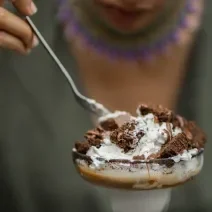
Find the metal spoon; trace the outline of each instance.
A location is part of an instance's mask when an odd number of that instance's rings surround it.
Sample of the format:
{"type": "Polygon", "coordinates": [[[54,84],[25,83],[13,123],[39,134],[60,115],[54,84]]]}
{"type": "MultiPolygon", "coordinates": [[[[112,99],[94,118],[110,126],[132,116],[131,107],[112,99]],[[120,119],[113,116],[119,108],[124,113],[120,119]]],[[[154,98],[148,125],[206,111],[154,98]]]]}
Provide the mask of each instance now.
{"type": "Polygon", "coordinates": [[[103,116],[109,113],[109,110],[106,108],[101,104],[97,102],[93,99],[88,98],[80,93],[77,88],[73,80],[68,72],[62,64],[51,48],[47,43],[37,28],[33,22],[30,18],[31,17],[26,16],[26,20],[31,27],[34,32],[40,41],[41,43],[47,51],[54,61],[57,64],[61,71],[63,73],[72,89],[74,95],[78,103],[86,109],[100,117],[101,116],[103,116]]]}

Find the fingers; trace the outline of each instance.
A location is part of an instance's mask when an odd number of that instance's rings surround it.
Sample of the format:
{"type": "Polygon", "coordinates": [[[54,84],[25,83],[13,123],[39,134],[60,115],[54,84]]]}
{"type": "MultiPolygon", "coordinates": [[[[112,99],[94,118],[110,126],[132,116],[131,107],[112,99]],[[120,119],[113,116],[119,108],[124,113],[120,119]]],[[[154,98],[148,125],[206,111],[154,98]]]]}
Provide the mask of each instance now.
{"type": "Polygon", "coordinates": [[[33,1],[31,0],[12,0],[14,6],[24,15],[34,15],[37,11],[37,9],[33,1]]]}
{"type": "MultiPolygon", "coordinates": [[[[33,34],[32,30],[28,24],[23,20],[19,17],[10,12],[3,8],[4,2],[6,0],[0,0],[0,48],[4,48],[17,51],[18,52],[23,54],[27,54],[30,53],[30,49],[38,45],[38,40],[34,34],[33,34]]],[[[24,16],[28,15],[29,16],[34,14],[38,11],[32,0],[11,0],[14,5],[24,16]]]]}
{"type": "Polygon", "coordinates": [[[30,53],[30,49],[27,49],[19,39],[11,35],[6,32],[2,31],[0,31],[0,48],[3,48],[13,50],[18,52],[22,54],[26,54],[30,53]]]}
{"type": "Polygon", "coordinates": [[[5,9],[4,8],[0,8],[0,30],[12,35],[15,37],[19,38],[23,43],[23,44],[26,48],[30,48],[34,46],[32,45],[36,45],[36,39],[31,29],[27,23],[25,21],[11,13],[5,9]],[[33,44],[33,40],[34,38],[34,42],[33,44]]]}

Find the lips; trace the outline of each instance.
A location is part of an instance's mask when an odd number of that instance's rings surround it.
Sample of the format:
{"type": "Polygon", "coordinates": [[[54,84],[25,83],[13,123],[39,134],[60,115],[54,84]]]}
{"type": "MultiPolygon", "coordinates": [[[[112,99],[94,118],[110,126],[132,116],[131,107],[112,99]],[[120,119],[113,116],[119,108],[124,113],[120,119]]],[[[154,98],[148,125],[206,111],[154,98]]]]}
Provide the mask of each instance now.
{"type": "Polygon", "coordinates": [[[114,5],[104,4],[100,4],[101,8],[101,12],[106,21],[110,23],[116,27],[123,30],[129,30],[140,16],[140,15],[145,12],[141,10],[128,8],[128,9],[114,5]]]}
{"type": "Polygon", "coordinates": [[[124,30],[124,29],[126,30],[130,28],[140,15],[141,14],[140,12],[136,12],[126,11],[122,9],[116,8],[105,8],[105,15],[110,22],[112,23],[117,27],[124,30]]]}
{"type": "Polygon", "coordinates": [[[153,15],[155,10],[157,14],[158,8],[167,0],[93,0],[94,2],[97,6],[99,11],[98,12],[101,18],[103,18],[107,24],[116,29],[118,29],[124,32],[130,32],[135,31],[142,27],[147,25],[153,18],[152,13],[153,15]]]}
{"type": "Polygon", "coordinates": [[[127,10],[149,10],[154,8],[154,7],[159,5],[165,1],[166,0],[95,0],[96,2],[101,4],[110,6],[117,7],[127,10]]]}

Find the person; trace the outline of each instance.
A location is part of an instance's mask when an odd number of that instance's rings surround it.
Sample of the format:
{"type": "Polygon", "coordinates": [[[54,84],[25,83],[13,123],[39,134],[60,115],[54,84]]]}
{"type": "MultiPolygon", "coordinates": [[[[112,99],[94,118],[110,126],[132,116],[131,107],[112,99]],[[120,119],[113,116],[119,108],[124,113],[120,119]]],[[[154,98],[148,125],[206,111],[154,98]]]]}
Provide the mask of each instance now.
{"type": "MultiPolygon", "coordinates": [[[[206,39],[210,34],[210,13],[211,1],[195,0],[84,0],[63,0],[56,2],[35,0],[36,5],[30,0],[15,0],[10,3],[0,0],[0,45],[2,49],[0,53],[1,74],[0,79],[0,136],[1,190],[0,207],[1,211],[33,211],[37,212],[48,211],[74,211],[79,212],[88,211],[95,211],[102,212],[111,210],[106,198],[101,198],[90,185],[86,184],[77,174],[71,160],[71,151],[73,144],[92,124],[90,115],[77,104],[65,79],[33,33],[31,29],[21,16],[31,16],[41,32],[57,54],[76,82],[82,92],[102,103],[110,109],[126,110],[134,114],[137,103],[144,102],[160,104],[173,109],[190,119],[194,119],[207,131],[209,140],[211,135],[210,124],[211,104],[212,100],[209,95],[212,75],[210,71],[211,61],[207,56],[212,48],[210,40],[205,46],[206,39]]],[[[200,176],[195,180],[174,190],[168,211],[212,211],[211,196],[212,187],[209,180],[211,175],[209,164],[210,156],[207,152],[212,144],[208,143],[206,153],[205,167],[200,176]]]]}

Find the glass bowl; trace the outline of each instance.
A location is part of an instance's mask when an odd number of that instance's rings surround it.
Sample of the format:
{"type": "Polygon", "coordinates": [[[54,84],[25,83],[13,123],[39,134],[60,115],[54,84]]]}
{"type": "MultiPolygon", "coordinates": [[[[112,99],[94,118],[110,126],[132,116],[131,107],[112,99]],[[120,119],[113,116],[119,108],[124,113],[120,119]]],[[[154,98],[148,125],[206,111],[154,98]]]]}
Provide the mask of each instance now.
{"type": "Polygon", "coordinates": [[[93,158],[81,153],[77,152],[75,147],[72,152],[73,160],[76,168],[84,180],[97,185],[109,188],[125,189],[130,190],[145,190],[166,188],[170,188],[184,183],[190,180],[194,177],[201,171],[203,164],[204,159],[203,155],[204,149],[199,150],[197,154],[193,156],[190,160],[184,161],[174,162],[174,160],[170,158],[163,159],[143,160],[133,160],[135,161],[117,159],[113,160],[107,160],[103,158],[93,158]]]}

